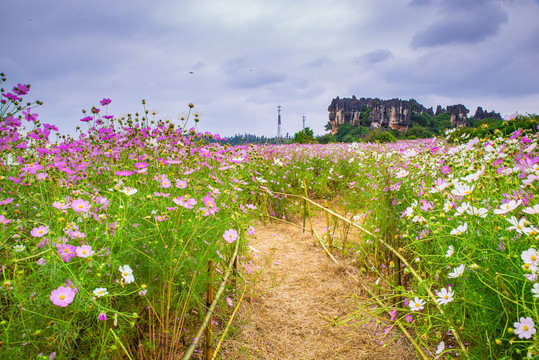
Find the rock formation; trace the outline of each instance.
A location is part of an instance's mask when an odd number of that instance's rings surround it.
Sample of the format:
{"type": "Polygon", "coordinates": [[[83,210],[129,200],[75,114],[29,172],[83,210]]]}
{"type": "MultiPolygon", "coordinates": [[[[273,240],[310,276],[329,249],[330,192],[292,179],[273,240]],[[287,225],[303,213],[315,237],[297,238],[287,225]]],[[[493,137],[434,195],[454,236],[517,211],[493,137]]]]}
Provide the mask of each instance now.
{"type": "Polygon", "coordinates": [[[469,112],[469,111],[464,105],[460,104],[456,105],[454,105],[446,107],[446,111],[450,116],[451,125],[454,127],[460,126],[464,126],[468,127],[469,126],[469,122],[467,116],[469,112]]]}
{"type": "Polygon", "coordinates": [[[502,118],[500,114],[501,113],[497,113],[494,111],[489,112],[487,111],[483,111],[482,107],[478,107],[473,117],[474,120],[480,120],[488,118],[492,118],[494,119],[501,120],[502,118]]]}
{"type": "Polygon", "coordinates": [[[354,126],[363,126],[390,129],[396,129],[402,131],[406,131],[411,123],[411,117],[412,113],[416,113],[420,114],[426,112],[433,116],[433,108],[427,109],[412,98],[409,101],[397,99],[383,100],[376,98],[362,98],[358,99],[354,96],[351,98],[334,98],[328,108],[329,114],[329,120],[332,126],[332,133],[335,133],[340,125],[344,123],[349,123],[354,126]]]}
{"type": "MultiPolygon", "coordinates": [[[[437,105],[435,113],[432,107],[428,109],[414,99],[406,100],[395,99],[383,100],[376,98],[362,98],[358,99],[354,96],[351,98],[334,98],[328,108],[329,114],[329,118],[332,128],[332,134],[335,134],[340,124],[349,123],[354,126],[360,126],[381,128],[388,129],[395,129],[406,132],[411,123],[412,114],[421,114],[426,113],[432,116],[440,115],[445,113],[449,114],[452,127],[463,126],[470,126],[468,116],[469,110],[462,104],[447,106],[447,108],[437,105]]],[[[493,111],[489,112],[485,112],[481,107],[478,107],[473,119],[477,120],[485,118],[501,119],[500,114],[493,111]]]]}

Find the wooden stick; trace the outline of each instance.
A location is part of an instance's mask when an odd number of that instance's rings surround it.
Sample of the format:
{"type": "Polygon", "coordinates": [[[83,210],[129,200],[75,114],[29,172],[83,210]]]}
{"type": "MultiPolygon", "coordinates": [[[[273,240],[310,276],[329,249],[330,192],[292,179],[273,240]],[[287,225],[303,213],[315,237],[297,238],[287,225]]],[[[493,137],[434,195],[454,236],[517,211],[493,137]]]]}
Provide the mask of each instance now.
{"type": "MultiPolygon", "coordinates": [[[[213,354],[212,341],[213,317],[211,313],[210,314],[208,325],[206,328],[206,359],[211,360],[213,354]]],[[[213,275],[214,265],[212,260],[208,260],[208,271],[210,280],[209,280],[207,296],[207,300],[206,304],[208,308],[210,307],[214,297],[213,288],[213,275]]]]}

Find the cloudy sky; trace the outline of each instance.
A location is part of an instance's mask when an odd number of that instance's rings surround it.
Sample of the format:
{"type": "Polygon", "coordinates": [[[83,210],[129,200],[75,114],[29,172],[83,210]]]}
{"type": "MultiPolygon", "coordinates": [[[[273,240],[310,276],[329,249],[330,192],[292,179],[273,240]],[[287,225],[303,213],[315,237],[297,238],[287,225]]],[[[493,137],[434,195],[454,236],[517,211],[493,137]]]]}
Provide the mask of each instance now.
{"type": "Polygon", "coordinates": [[[283,134],[301,131],[303,114],[315,134],[323,134],[328,118],[327,108],[334,97],[414,98],[425,106],[464,104],[474,113],[477,106],[502,113],[539,113],[539,0],[159,0],[0,0],[1,18],[0,69],[8,78],[6,88],[20,82],[33,85],[28,100],[40,99],[46,104],[36,109],[42,122],[55,124],[70,133],[80,124],[81,110],[97,106],[102,98],[112,99],[107,112],[115,115],[142,112],[141,100],[146,98],[148,110],[159,110],[157,117],[176,119],[176,115],[186,111],[190,101],[201,114],[200,130],[229,135],[240,133],[275,136],[277,131],[277,105],[282,105],[283,134]]]}

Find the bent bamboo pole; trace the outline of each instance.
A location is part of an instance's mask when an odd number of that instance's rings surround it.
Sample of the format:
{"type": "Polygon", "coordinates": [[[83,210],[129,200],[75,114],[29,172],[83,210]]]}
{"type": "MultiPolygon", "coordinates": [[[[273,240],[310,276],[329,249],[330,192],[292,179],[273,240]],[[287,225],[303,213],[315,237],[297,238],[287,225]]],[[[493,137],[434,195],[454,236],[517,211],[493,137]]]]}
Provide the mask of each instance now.
{"type": "Polygon", "coordinates": [[[238,253],[240,239],[238,238],[236,242],[236,246],[232,257],[228,265],[223,282],[222,282],[214,299],[207,311],[204,320],[202,324],[197,332],[193,341],[184,354],[181,360],[186,360],[190,359],[196,347],[201,336],[208,324],[219,299],[225,288],[225,286],[229,276],[238,253]]]}

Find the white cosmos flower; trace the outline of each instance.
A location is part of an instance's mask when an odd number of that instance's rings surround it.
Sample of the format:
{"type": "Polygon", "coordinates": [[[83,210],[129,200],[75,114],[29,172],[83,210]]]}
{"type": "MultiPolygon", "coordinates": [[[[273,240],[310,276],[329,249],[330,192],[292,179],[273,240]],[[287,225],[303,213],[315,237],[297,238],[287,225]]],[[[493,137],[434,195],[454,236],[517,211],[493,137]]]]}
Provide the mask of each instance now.
{"type": "Polygon", "coordinates": [[[274,164],[275,165],[279,166],[283,166],[284,165],[282,161],[281,160],[277,158],[273,158],[274,164]]]}
{"type": "Polygon", "coordinates": [[[97,297],[99,298],[108,294],[108,292],[106,288],[97,288],[93,290],[93,294],[97,297]]]}
{"type": "Polygon", "coordinates": [[[443,351],[445,349],[445,345],[444,341],[441,341],[438,345],[436,350],[435,355],[440,355],[443,351]]]}
{"type": "Polygon", "coordinates": [[[536,333],[536,329],[535,329],[533,320],[529,317],[523,318],[525,317],[521,317],[519,322],[515,322],[514,325],[515,328],[514,333],[520,337],[518,338],[523,338],[530,339],[532,335],[536,333]]]}
{"type": "Polygon", "coordinates": [[[455,216],[463,215],[463,214],[469,210],[470,206],[470,204],[466,202],[464,202],[460,204],[455,210],[456,211],[455,216]]]}
{"type": "Polygon", "coordinates": [[[534,295],[534,297],[539,298],[539,283],[535,283],[532,288],[532,290],[531,290],[534,295]]]}
{"type": "Polygon", "coordinates": [[[411,311],[418,311],[424,309],[425,301],[422,299],[417,298],[419,297],[415,297],[413,301],[412,299],[409,303],[409,305],[411,309],[411,311]]]}
{"type": "Polygon", "coordinates": [[[538,214],[539,214],[539,204],[537,204],[532,207],[528,207],[522,210],[523,212],[531,215],[538,214]]]}
{"type": "Polygon", "coordinates": [[[444,212],[446,212],[450,211],[453,207],[452,208],[452,203],[448,201],[447,200],[444,204],[443,208],[444,212]]]}
{"type": "Polygon", "coordinates": [[[465,184],[459,183],[458,182],[454,184],[455,188],[451,191],[452,194],[458,196],[464,196],[471,195],[474,189],[475,185],[470,186],[465,184]]]}
{"type": "Polygon", "coordinates": [[[454,248],[453,245],[449,245],[449,247],[445,255],[446,258],[448,258],[452,256],[454,252],[454,248]]]}
{"type": "Polygon", "coordinates": [[[121,273],[122,277],[123,277],[126,284],[127,284],[131,283],[135,281],[133,274],[133,272],[129,265],[119,266],[119,270],[121,273]]]}
{"type": "Polygon", "coordinates": [[[538,265],[539,263],[539,253],[535,248],[531,248],[527,250],[526,250],[521,253],[521,259],[522,259],[524,263],[534,264],[538,265]]]}
{"type": "Polygon", "coordinates": [[[461,235],[465,233],[466,233],[467,229],[467,223],[463,223],[465,224],[459,226],[455,229],[454,229],[449,233],[452,235],[461,235]]]}
{"type": "Polygon", "coordinates": [[[473,206],[469,206],[471,207],[467,210],[466,209],[466,213],[470,215],[475,215],[484,218],[488,215],[488,210],[485,208],[479,208],[479,209],[473,206]]]}
{"type": "Polygon", "coordinates": [[[465,269],[465,265],[463,264],[461,264],[461,265],[453,269],[453,271],[448,274],[448,278],[456,278],[460,277],[463,273],[465,269]]]}
{"type": "Polygon", "coordinates": [[[125,195],[130,196],[134,194],[137,193],[138,190],[134,188],[130,187],[125,187],[120,191],[123,192],[125,195]]]}
{"type": "Polygon", "coordinates": [[[426,223],[426,219],[423,216],[417,215],[412,219],[412,222],[416,223],[417,222],[422,223],[426,223]]]}
{"type": "Polygon", "coordinates": [[[394,177],[399,178],[403,178],[405,177],[410,173],[404,169],[402,169],[394,175],[396,176],[394,177]]]}
{"type": "Polygon", "coordinates": [[[525,226],[526,220],[524,217],[519,220],[515,217],[513,216],[512,215],[510,219],[507,219],[513,226],[508,227],[507,230],[514,230],[521,234],[525,233],[525,230],[523,230],[527,227],[525,226]]]}
{"type": "Polygon", "coordinates": [[[442,288],[441,290],[437,292],[438,299],[435,299],[436,303],[440,305],[445,305],[453,300],[454,293],[451,289],[450,286],[448,291],[446,288],[442,288]]]}
{"type": "Polygon", "coordinates": [[[502,204],[500,208],[499,209],[495,209],[494,212],[496,214],[504,214],[513,210],[517,208],[522,202],[521,200],[515,201],[516,200],[512,200],[505,204],[502,204]]]}
{"type": "Polygon", "coordinates": [[[412,216],[414,211],[412,207],[410,206],[403,212],[402,216],[412,217],[410,216],[412,216]]]}

